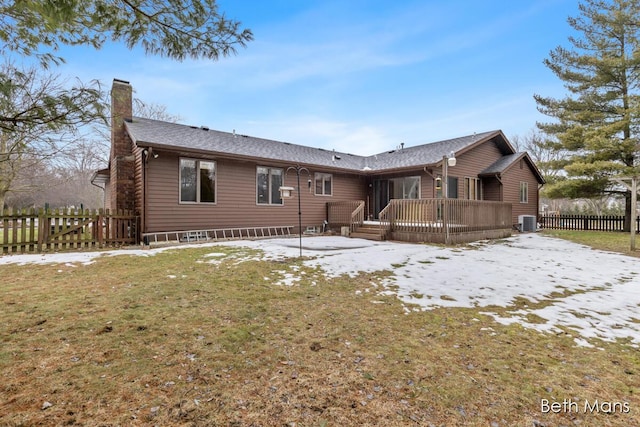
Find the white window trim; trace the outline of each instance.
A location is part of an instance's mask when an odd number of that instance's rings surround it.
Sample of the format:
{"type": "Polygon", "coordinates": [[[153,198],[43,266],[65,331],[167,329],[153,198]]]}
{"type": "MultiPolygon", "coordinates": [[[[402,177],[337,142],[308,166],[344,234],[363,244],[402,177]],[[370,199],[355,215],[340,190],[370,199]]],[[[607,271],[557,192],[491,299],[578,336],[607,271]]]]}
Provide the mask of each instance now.
{"type": "Polygon", "coordinates": [[[218,189],[217,191],[218,178],[217,174],[218,170],[217,162],[215,160],[184,157],[179,157],[179,180],[178,203],[185,205],[194,205],[198,204],[211,205],[216,205],[218,198],[218,189]],[[190,160],[196,162],[196,201],[183,201],[181,196],[182,192],[182,169],[181,164],[182,160],[190,160]],[[201,179],[199,171],[200,171],[200,162],[208,162],[214,164],[215,179],[214,180],[214,202],[200,202],[200,191],[201,179]]]}
{"type": "Polygon", "coordinates": [[[316,172],[314,175],[314,193],[316,196],[331,197],[333,196],[333,174],[328,173],[316,172]],[[325,183],[326,177],[330,179],[331,192],[330,194],[326,194],[324,193],[325,187],[325,183]],[[322,193],[318,193],[317,191],[317,187],[316,183],[319,178],[322,179],[322,193]]]}
{"type": "Polygon", "coordinates": [[[521,181],[520,184],[519,191],[519,195],[520,203],[524,204],[528,204],[529,203],[528,194],[528,182],[524,181],[521,181]],[[524,194],[524,199],[523,201],[523,196],[524,194]],[[524,193],[523,194],[523,189],[524,189],[524,193]]]}
{"type": "Polygon", "coordinates": [[[281,203],[274,203],[271,201],[272,189],[272,177],[271,170],[280,170],[282,173],[282,185],[284,185],[285,173],[283,168],[266,166],[262,165],[256,165],[255,186],[255,191],[256,189],[255,198],[256,206],[264,206],[281,207],[285,205],[284,199],[281,197],[281,203]],[[258,168],[264,168],[268,170],[268,185],[269,203],[260,203],[258,199],[258,168]]]}

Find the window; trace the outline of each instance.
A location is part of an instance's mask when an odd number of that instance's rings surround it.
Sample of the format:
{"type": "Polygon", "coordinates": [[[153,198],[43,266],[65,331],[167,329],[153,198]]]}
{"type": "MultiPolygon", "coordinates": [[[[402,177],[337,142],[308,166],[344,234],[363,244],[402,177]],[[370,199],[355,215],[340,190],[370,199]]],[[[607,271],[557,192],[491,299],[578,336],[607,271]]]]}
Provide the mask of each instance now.
{"type": "Polygon", "coordinates": [[[180,158],[180,202],[189,203],[216,203],[216,163],[213,161],[209,161],[190,159],[184,159],[180,158]]]}
{"type": "Polygon", "coordinates": [[[457,199],[458,197],[458,177],[451,176],[447,176],[447,197],[457,199]]]}
{"type": "Polygon", "coordinates": [[[480,179],[476,178],[464,177],[464,198],[470,200],[482,200],[481,191],[481,183],[480,179]]]}
{"type": "Polygon", "coordinates": [[[257,204],[274,205],[282,205],[283,203],[281,198],[279,189],[283,184],[283,169],[264,167],[259,166],[257,169],[256,190],[257,196],[257,204]]]}
{"type": "Polygon", "coordinates": [[[328,196],[332,195],[332,175],[324,173],[315,173],[315,195],[323,195],[328,196]]]}
{"type": "Polygon", "coordinates": [[[420,196],[420,177],[416,176],[410,176],[412,177],[394,178],[389,180],[389,199],[418,199],[420,196]]]}
{"type": "Polygon", "coordinates": [[[520,192],[519,190],[520,203],[528,203],[528,183],[526,182],[520,182],[520,192]]]}

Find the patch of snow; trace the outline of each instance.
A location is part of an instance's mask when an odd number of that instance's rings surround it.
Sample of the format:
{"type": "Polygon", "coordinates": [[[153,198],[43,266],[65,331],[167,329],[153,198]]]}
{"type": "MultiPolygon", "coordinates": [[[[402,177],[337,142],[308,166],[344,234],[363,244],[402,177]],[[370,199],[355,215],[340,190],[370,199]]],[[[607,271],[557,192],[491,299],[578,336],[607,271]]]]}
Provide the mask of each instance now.
{"type": "Polygon", "coordinates": [[[214,252],[213,253],[205,254],[204,256],[208,258],[209,257],[223,257],[227,255],[226,253],[214,252]]]}
{"type": "MultiPolygon", "coordinates": [[[[561,326],[575,331],[585,338],[599,338],[603,340],[630,339],[636,344],[640,344],[640,326],[636,312],[640,302],[640,259],[614,253],[595,250],[583,245],[535,234],[523,234],[499,241],[476,242],[469,248],[457,248],[389,242],[378,242],[340,237],[316,237],[303,240],[303,256],[308,257],[302,264],[312,268],[320,267],[329,278],[344,275],[354,277],[360,272],[391,270],[394,274],[383,282],[388,288],[383,294],[394,293],[405,302],[418,305],[423,309],[442,307],[510,307],[518,297],[536,303],[544,302],[544,308],[526,308],[500,315],[489,311],[485,313],[504,324],[515,323],[544,332],[558,332],[561,326]],[[541,319],[534,324],[526,320],[531,313],[541,319]]],[[[226,246],[243,246],[264,251],[266,259],[281,259],[300,255],[296,239],[273,239],[257,241],[234,241],[221,243],[226,246]]]]}
{"type": "MultiPolygon", "coordinates": [[[[392,275],[378,283],[370,282],[377,295],[396,295],[404,302],[427,310],[438,307],[471,307],[486,308],[483,312],[503,324],[517,323],[544,332],[557,332],[564,328],[580,334],[575,340],[577,345],[590,345],[585,339],[598,338],[603,340],[630,339],[635,346],[640,345],[640,315],[636,314],[640,303],[640,259],[592,249],[585,246],[536,234],[522,234],[504,240],[476,242],[465,249],[391,242],[378,242],[334,236],[303,237],[304,267],[321,269],[327,277],[347,276],[354,277],[361,272],[392,271],[392,275]],[[511,307],[518,297],[539,304],[535,308],[520,304],[512,311],[493,311],[492,307],[511,307]],[[536,322],[530,321],[533,314],[536,322]]],[[[298,237],[257,240],[216,242],[149,249],[27,255],[8,255],[0,257],[0,264],[89,264],[99,257],[120,255],[151,256],[164,251],[193,247],[229,247],[259,250],[263,255],[240,253],[228,254],[213,252],[205,256],[209,262],[218,262],[223,255],[237,263],[260,259],[273,261],[299,257],[298,237]]],[[[292,268],[288,271],[273,272],[281,275],[277,283],[290,286],[300,281],[303,271],[292,268]]]]}

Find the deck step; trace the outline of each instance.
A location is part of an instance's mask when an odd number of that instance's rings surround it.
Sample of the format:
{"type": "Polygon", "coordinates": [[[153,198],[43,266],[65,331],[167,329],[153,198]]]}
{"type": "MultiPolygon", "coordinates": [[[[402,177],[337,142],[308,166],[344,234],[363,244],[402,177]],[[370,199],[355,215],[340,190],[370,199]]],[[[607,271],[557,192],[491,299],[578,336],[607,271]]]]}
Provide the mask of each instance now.
{"type": "Polygon", "coordinates": [[[352,238],[360,238],[370,240],[380,241],[384,239],[378,234],[362,233],[357,232],[353,232],[350,236],[352,238]]]}
{"type": "Polygon", "coordinates": [[[377,241],[384,240],[384,237],[380,235],[380,228],[373,226],[364,226],[359,228],[350,234],[350,237],[355,238],[361,238],[371,240],[375,240],[377,241]]]}

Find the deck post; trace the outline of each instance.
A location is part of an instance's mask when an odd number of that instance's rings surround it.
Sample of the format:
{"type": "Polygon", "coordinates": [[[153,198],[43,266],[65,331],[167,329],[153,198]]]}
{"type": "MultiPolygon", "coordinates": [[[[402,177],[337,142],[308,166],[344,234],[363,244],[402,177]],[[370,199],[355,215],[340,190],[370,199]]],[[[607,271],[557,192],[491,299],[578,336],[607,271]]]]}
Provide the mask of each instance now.
{"type": "Polygon", "coordinates": [[[630,241],[630,250],[635,252],[636,229],[637,207],[637,184],[638,176],[631,177],[631,209],[630,234],[631,232],[630,241]]]}
{"type": "Polygon", "coordinates": [[[455,153],[453,151],[448,155],[443,155],[442,166],[443,170],[442,187],[444,205],[443,208],[443,225],[445,229],[445,244],[448,245],[450,240],[449,235],[449,209],[447,200],[448,198],[448,167],[451,166],[452,167],[456,165],[455,153]]]}

